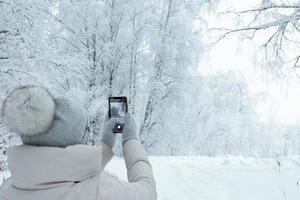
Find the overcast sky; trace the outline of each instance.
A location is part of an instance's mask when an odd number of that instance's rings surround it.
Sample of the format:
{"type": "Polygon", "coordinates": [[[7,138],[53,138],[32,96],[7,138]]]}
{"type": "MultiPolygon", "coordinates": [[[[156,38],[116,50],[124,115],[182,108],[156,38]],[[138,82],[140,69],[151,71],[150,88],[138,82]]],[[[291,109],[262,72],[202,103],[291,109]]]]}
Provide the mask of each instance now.
{"type": "MultiPolygon", "coordinates": [[[[250,92],[254,96],[260,93],[265,92],[269,94],[269,96],[264,103],[262,103],[256,106],[257,111],[261,116],[261,120],[265,122],[270,122],[290,124],[300,123],[300,79],[296,78],[296,76],[290,77],[288,80],[278,79],[271,80],[264,75],[256,65],[254,62],[258,46],[258,39],[253,41],[243,41],[236,35],[224,40],[216,46],[210,51],[205,53],[203,62],[200,65],[199,69],[201,73],[214,73],[220,71],[236,70],[241,72],[245,77],[248,83],[250,92]]],[[[253,0],[226,0],[227,2],[223,0],[217,10],[224,10],[226,6],[238,10],[248,9],[261,1],[253,0]]],[[[230,20],[223,16],[216,17],[215,13],[211,13],[207,18],[208,22],[208,27],[230,26],[230,20]]]]}

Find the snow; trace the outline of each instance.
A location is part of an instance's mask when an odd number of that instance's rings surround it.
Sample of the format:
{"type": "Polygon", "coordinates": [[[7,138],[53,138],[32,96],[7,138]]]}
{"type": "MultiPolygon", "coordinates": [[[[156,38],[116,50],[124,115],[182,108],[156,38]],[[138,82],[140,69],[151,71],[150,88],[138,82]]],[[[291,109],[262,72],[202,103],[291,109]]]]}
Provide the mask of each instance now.
{"type": "MultiPolygon", "coordinates": [[[[155,177],[157,183],[158,199],[161,200],[282,200],[280,199],[296,200],[300,200],[300,185],[297,186],[297,181],[300,181],[300,159],[296,158],[280,161],[281,165],[280,175],[277,161],[272,159],[267,159],[247,158],[227,156],[221,157],[205,157],[200,156],[196,157],[151,157],[150,159],[153,166],[155,177]]],[[[120,159],[115,158],[107,167],[106,170],[122,179],[126,180],[126,172],[124,162],[120,159]]]]}
{"type": "MultiPolygon", "coordinates": [[[[158,200],[280,200],[284,199],[291,200],[299,200],[300,196],[300,186],[297,182],[300,184],[300,158],[298,157],[280,160],[280,170],[276,160],[272,159],[234,157],[233,156],[213,157],[198,156],[194,157],[149,157],[153,166],[155,177],[157,184],[158,200]]],[[[121,178],[126,181],[126,168],[123,160],[119,158],[114,158],[105,169],[109,172],[121,178]]],[[[0,175],[0,182],[3,175],[9,176],[9,173],[0,175]]]]}
{"type": "Polygon", "coordinates": [[[8,171],[4,171],[6,172],[0,172],[0,185],[4,182],[2,181],[10,177],[10,172],[8,171]]]}

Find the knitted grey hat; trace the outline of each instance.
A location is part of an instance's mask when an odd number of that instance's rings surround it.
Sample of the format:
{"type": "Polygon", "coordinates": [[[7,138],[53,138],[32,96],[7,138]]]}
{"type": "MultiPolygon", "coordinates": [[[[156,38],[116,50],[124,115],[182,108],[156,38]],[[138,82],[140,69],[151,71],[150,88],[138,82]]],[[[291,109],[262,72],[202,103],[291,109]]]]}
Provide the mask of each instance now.
{"type": "Polygon", "coordinates": [[[11,130],[19,134],[24,144],[40,146],[44,146],[65,147],[69,145],[86,143],[87,137],[86,129],[87,125],[87,115],[83,107],[71,99],[63,96],[53,98],[48,91],[48,90],[42,87],[30,86],[22,86],[12,91],[5,99],[2,108],[2,116],[4,124],[11,130]]]}

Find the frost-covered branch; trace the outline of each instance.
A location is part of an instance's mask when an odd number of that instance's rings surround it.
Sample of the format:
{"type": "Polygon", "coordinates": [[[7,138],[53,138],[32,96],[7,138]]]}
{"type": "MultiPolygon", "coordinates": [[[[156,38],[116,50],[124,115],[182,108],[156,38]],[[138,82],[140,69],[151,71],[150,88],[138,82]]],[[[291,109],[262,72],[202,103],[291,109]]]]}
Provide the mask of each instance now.
{"type": "Polygon", "coordinates": [[[272,4],[268,6],[263,6],[259,8],[246,10],[238,12],[235,12],[233,13],[240,14],[252,12],[259,12],[268,10],[273,9],[299,9],[300,7],[300,5],[286,5],[284,4],[280,5],[272,4]]]}
{"type": "MultiPolygon", "coordinates": [[[[229,14],[233,14],[238,16],[241,22],[240,27],[228,28],[214,28],[210,30],[215,31],[222,33],[221,34],[214,43],[215,44],[230,36],[235,33],[239,33],[243,35],[247,36],[247,38],[252,39],[260,32],[267,36],[263,45],[265,51],[265,55],[266,67],[271,69],[275,66],[279,66],[275,69],[289,69],[290,67],[285,65],[286,61],[284,60],[289,60],[291,58],[286,57],[287,53],[291,55],[290,50],[291,46],[294,46],[294,48],[299,49],[299,37],[296,36],[300,34],[300,4],[297,3],[293,4],[276,4],[271,2],[270,4],[258,6],[257,8],[240,11],[228,11],[224,13],[229,14]],[[246,22],[250,20],[250,24],[246,22]]],[[[297,55],[293,55],[292,57],[297,55]]]]}

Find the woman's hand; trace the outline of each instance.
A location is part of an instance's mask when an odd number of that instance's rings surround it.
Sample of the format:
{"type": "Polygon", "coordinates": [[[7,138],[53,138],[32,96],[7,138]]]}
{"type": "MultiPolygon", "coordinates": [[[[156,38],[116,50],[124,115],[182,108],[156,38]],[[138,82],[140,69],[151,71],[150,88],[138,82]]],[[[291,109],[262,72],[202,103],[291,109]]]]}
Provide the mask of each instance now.
{"type": "Polygon", "coordinates": [[[109,118],[108,114],[107,112],[105,119],[102,134],[102,140],[100,140],[112,149],[115,144],[116,139],[116,135],[113,131],[113,129],[115,125],[117,122],[117,118],[109,118]]]}
{"type": "Polygon", "coordinates": [[[134,139],[139,140],[137,132],[137,128],[136,123],[133,117],[130,113],[127,113],[125,117],[125,124],[124,129],[122,135],[122,142],[123,146],[128,140],[134,139]]]}

